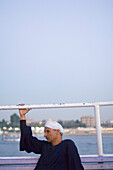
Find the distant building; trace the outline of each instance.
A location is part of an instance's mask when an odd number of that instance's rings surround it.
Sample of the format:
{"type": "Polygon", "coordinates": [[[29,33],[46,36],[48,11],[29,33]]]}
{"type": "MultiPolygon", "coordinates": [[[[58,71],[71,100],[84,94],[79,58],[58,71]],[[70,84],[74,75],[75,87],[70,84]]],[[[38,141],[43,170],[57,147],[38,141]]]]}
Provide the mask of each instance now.
{"type": "Polygon", "coordinates": [[[95,127],[95,117],[89,116],[82,116],[81,119],[81,123],[87,124],[86,125],[86,127],[95,127]]]}
{"type": "Polygon", "coordinates": [[[110,120],[110,122],[113,126],[113,120],[110,120]]]}
{"type": "Polygon", "coordinates": [[[34,121],[29,119],[27,119],[26,122],[28,125],[34,123],[34,121]]]}
{"type": "Polygon", "coordinates": [[[75,127],[75,121],[73,120],[65,120],[67,121],[62,121],[62,123],[60,121],[61,126],[62,124],[65,129],[66,128],[75,127]]]}

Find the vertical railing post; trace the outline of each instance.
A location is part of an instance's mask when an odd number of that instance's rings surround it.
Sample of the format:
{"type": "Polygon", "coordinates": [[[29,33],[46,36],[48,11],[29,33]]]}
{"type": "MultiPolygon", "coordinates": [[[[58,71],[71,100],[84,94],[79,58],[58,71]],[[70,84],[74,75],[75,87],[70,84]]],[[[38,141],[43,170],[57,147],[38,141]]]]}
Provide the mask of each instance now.
{"type": "Polygon", "coordinates": [[[100,115],[100,111],[99,106],[97,103],[94,107],[95,112],[95,116],[96,128],[97,141],[98,151],[98,155],[101,156],[103,155],[103,150],[102,143],[102,139],[101,128],[100,115]]]}

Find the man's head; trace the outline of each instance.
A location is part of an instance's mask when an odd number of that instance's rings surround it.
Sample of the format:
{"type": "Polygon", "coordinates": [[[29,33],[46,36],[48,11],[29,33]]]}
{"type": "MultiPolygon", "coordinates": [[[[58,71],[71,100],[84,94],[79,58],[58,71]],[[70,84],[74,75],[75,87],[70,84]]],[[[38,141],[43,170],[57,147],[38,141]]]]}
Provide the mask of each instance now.
{"type": "Polygon", "coordinates": [[[63,129],[61,125],[57,122],[53,121],[47,121],[45,125],[44,136],[47,140],[47,141],[53,143],[51,144],[58,143],[56,144],[60,143],[60,142],[62,138],[63,133],[63,129]]]}

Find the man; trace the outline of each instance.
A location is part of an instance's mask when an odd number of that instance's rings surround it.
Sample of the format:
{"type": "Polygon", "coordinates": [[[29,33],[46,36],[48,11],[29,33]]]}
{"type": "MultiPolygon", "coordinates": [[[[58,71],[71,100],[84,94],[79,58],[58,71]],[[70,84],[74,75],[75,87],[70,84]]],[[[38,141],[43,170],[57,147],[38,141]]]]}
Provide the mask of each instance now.
{"type": "Polygon", "coordinates": [[[26,118],[25,116],[28,111],[32,109],[21,109],[19,110],[20,116],[20,127],[21,131],[20,150],[23,151],[29,152],[27,153],[33,152],[37,154],[41,154],[41,155],[35,168],[35,170],[83,170],[83,166],[82,166],[80,158],[76,147],[73,141],[71,140],[62,140],[63,130],[62,126],[58,123],[54,121],[50,122],[49,120],[45,125],[44,136],[47,140],[48,141],[43,140],[39,140],[35,137],[32,136],[31,128],[27,126],[26,125],[26,118]]]}

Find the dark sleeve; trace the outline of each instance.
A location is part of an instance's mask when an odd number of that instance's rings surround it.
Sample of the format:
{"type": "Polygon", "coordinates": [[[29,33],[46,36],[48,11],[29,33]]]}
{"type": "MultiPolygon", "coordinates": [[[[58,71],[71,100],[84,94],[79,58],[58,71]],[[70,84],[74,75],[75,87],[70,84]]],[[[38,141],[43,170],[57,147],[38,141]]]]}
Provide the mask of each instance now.
{"type": "Polygon", "coordinates": [[[79,154],[77,148],[74,143],[74,142],[70,140],[68,144],[68,169],[71,170],[84,170],[83,166],[82,166],[79,154]]]}
{"type": "Polygon", "coordinates": [[[26,120],[20,120],[20,129],[22,130],[26,125],[26,120]]]}
{"type": "Polygon", "coordinates": [[[26,122],[25,120],[21,120],[20,123],[21,134],[20,143],[20,151],[25,151],[29,153],[32,152],[39,154],[41,154],[43,148],[46,143],[46,141],[39,140],[35,137],[32,136],[32,134],[31,127],[27,126],[26,127],[26,122]]]}

